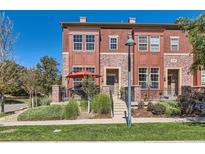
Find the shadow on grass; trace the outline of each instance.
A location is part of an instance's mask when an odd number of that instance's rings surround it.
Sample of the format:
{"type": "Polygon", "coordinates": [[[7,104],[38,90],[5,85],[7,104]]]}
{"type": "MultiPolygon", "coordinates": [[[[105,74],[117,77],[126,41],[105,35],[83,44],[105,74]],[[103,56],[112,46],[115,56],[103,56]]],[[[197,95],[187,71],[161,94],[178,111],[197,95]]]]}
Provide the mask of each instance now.
{"type": "Polygon", "coordinates": [[[26,102],[19,100],[6,99],[5,101],[4,99],[4,104],[22,104],[26,102]]]}

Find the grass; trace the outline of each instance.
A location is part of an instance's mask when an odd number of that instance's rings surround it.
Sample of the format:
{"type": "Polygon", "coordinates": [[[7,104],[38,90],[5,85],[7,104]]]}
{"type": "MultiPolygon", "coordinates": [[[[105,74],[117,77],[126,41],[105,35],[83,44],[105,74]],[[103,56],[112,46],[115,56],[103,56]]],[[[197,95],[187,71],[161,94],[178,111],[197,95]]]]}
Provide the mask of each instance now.
{"type": "Polygon", "coordinates": [[[13,112],[8,112],[10,113],[0,113],[0,118],[6,116],[13,114],[13,112]]]}
{"type": "Polygon", "coordinates": [[[53,126],[16,126],[0,127],[0,140],[3,141],[168,141],[191,140],[205,140],[205,124],[195,123],[142,123],[138,124],[134,124],[130,129],[124,124],[90,125],[66,125],[68,126],[63,125],[53,126]],[[52,132],[56,129],[62,130],[57,133],[52,132]]]}
{"type": "Polygon", "coordinates": [[[30,99],[29,98],[26,98],[22,99],[7,99],[4,101],[6,105],[7,104],[16,104],[29,103],[30,101],[30,99]]]}

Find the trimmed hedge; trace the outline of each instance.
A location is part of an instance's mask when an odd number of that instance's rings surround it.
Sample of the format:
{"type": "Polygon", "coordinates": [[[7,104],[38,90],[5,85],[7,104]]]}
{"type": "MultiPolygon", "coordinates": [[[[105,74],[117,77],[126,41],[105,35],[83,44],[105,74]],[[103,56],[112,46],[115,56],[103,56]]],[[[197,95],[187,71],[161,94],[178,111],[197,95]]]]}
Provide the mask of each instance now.
{"type": "Polygon", "coordinates": [[[64,107],[61,105],[53,105],[49,106],[43,106],[37,107],[33,109],[32,108],[27,110],[19,115],[17,119],[20,121],[39,120],[59,120],[64,119],[64,107]]]}
{"type": "Polygon", "coordinates": [[[111,100],[109,96],[105,94],[97,94],[99,95],[95,95],[92,100],[92,107],[91,105],[93,112],[94,110],[94,113],[102,114],[106,114],[111,113],[111,107],[112,103],[111,105],[111,100]]]}

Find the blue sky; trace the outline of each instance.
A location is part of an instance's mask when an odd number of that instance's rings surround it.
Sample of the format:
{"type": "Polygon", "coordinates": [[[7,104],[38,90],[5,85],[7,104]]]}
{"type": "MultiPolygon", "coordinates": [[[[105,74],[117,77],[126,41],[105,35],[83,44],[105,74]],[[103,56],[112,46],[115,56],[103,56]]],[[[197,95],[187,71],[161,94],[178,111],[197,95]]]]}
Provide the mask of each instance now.
{"type": "Polygon", "coordinates": [[[149,11],[87,11],[79,11],[74,11],[4,11],[10,18],[14,23],[14,33],[19,33],[20,34],[14,47],[14,52],[16,61],[20,64],[28,67],[32,67],[36,65],[39,61],[40,57],[47,55],[55,58],[60,63],[59,67],[60,71],[62,62],[61,57],[62,47],[62,43],[61,28],[59,22],[61,21],[74,22],[78,22],[80,16],[87,16],[89,22],[127,22],[129,17],[136,17],[138,23],[174,23],[175,19],[179,17],[187,17],[192,18],[196,17],[202,13],[203,11],[149,11]]]}

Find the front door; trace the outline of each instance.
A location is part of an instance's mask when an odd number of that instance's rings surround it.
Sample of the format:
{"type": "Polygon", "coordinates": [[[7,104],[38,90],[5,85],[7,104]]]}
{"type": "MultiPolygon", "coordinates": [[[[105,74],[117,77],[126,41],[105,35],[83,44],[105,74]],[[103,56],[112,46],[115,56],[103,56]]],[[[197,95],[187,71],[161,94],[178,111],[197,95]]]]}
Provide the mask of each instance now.
{"type": "Polygon", "coordinates": [[[107,84],[110,88],[113,95],[114,94],[114,90],[115,76],[113,75],[111,76],[107,76],[107,84]]]}

